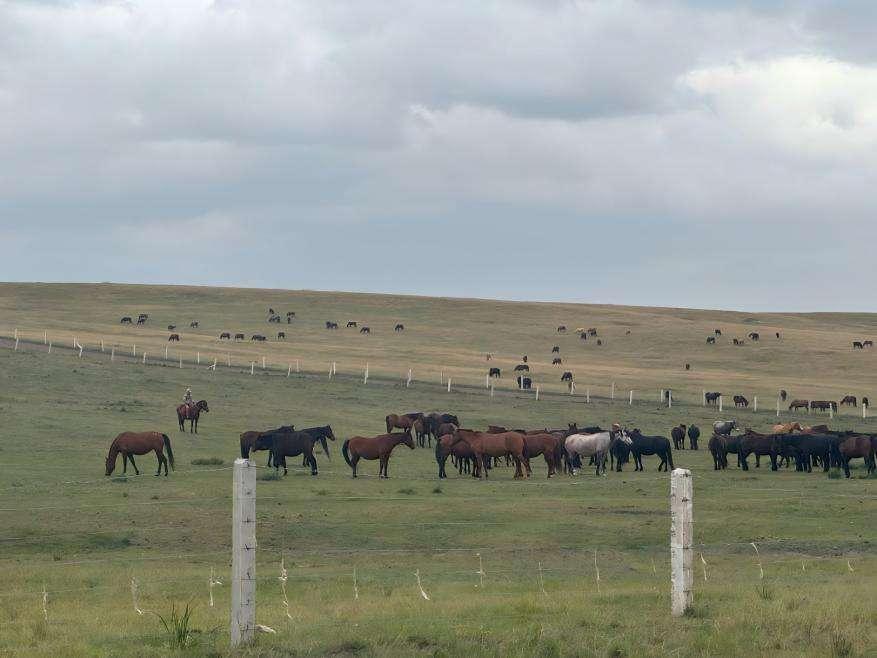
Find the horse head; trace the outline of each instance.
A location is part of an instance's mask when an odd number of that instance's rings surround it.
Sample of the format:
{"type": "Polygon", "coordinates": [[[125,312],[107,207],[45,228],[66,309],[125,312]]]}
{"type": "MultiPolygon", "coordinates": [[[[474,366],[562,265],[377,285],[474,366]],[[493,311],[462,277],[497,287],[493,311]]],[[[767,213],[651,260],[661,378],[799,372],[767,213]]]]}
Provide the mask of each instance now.
{"type": "Polygon", "coordinates": [[[402,442],[411,449],[413,450],[415,447],[414,441],[412,437],[411,430],[410,426],[405,428],[403,441],[402,442]]]}
{"type": "Polygon", "coordinates": [[[325,436],[331,440],[335,442],[336,438],[330,425],[328,425],[323,428],[325,431],[325,436]]]}
{"type": "Polygon", "coordinates": [[[201,400],[197,403],[196,407],[202,411],[207,412],[209,412],[209,409],[208,404],[206,400],[201,400]]]}
{"type": "Polygon", "coordinates": [[[110,457],[109,455],[106,460],[106,467],[105,476],[110,476],[113,472],[115,467],[116,459],[116,455],[112,453],[110,457]]]}

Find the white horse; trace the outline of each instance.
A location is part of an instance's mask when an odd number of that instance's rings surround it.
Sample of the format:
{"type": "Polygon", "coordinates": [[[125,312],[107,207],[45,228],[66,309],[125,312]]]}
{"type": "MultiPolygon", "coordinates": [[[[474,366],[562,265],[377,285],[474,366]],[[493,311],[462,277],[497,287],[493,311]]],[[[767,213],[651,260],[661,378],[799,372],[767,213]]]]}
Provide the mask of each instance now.
{"type": "Polygon", "coordinates": [[[564,442],[565,455],[568,463],[576,453],[581,456],[593,457],[596,465],[596,475],[605,474],[605,464],[611,448],[614,442],[619,441],[631,446],[632,442],[626,431],[606,431],[590,434],[572,434],[567,437],[564,442]]]}

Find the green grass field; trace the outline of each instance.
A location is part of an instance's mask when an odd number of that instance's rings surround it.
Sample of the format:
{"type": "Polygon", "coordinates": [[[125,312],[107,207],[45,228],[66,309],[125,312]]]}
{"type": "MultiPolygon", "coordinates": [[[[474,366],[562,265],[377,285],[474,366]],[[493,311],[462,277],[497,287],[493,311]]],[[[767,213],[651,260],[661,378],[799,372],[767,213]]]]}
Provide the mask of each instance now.
{"type": "MultiPolygon", "coordinates": [[[[384,414],[419,409],[454,410],[468,427],[496,424],[533,427],[617,422],[665,435],[678,422],[708,426],[719,414],[700,405],[702,389],[759,396],[760,411],[725,409],[723,416],[764,431],[775,421],[775,392],[782,386],[794,397],[831,398],[877,392],[873,352],[850,350],[850,343],[877,334],[877,316],[862,314],[768,315],[683,310],[513,303],[301,292],[132,286],[0,284],[0,336],[22,338],[17,352],[9,339],[0,344],[0,554],[5,586],[0,589],[0,655],[227,655],[232,471],[240,431],[294,423],[299,427],[331,423],[338,438],[382,432],[384,414]],[[140,477],[103,477],[105,453],[113,437],[124,429],[166,431],[173,442],[177,471],[155,479],[155,458],[139,457],[140,477]],[[174,411],[187,384],[211,405],[197,436],[178,432],[174,411]],[[191,648],[174,650],[158,616],[192,607],[191,648]],[[543,396],[515,391],[510,370],[526,352],[543,396]],[[220,331],[268,332],[287,331],[287,342],[219,344],[220,331]],[[298,313],[293,325],[268,325],[267,307],[298,313]],[[488,364],[504,368],[493,399],[483,385],[488,364]],[[604,345],[579,341],[574,328],[597,326],[604,345]],[[576,372],[577,394],[570,397],[558,377],[566,369],[576,372]],[[122,327],[119,317],[150,313],[146,327],[122,327]],[[756,329],[761,342],[734,348],[729,340],[756,329]],[[183,341],[164,355],[169,323],[176,324],[183,341]],[[348,318],[371,326],[371,337],[343,328],[348,318]],[[673,409],[657,404],[659,388],[674,389],[673,409]],[[704,339],[717,326],[725,332],[719,346],[707,346],[704,339]],[[562,369],[549,365],[554,344],[561,346],[562,369]],[[81,360],[70,347],[74,336],[85,347],[81,360]],[[336,333],[323,329],[326,319],[343,323],[336,333]],[[219,581],[209,606],[211,570],[219,581]],[[330,362],[337,363],[338,377],[328,379],[330,362]],[[438,383],[452,377],[451,393],[438,383]],[[607,399],[614,380],[618,399],[607,399]],[[366,361],[371,379],[361,383],[366,361]],[[403,385],[410,367],[414,384],[403,385]]],[[[335,444],[314,478],[296,463],[284,480],[259,471],[257,621],[273,630],[243,654],[403,656],[874,655],[877,644],[877,487],[859,462],[849,480],[784,470],[714,471],[706,450],[674,452],[675,463],[694,472],[696,561],[695,608],[681,620],[669,616],[669,477],[656,472],[657,459],[646,458],[646,472],[547,478],[540,458],[529,481],[512,481],[511,469],[496,469],[487,483],[452,474],[440,483],[431,451],[400,448],[390,463],[391,480],[379,481],[375,462],[360,468],[366,476],[352,481],[335,444]],[[284,605],[280,560],[289,572],[284,605]],[[421,598],[415,570],[431,600],[421,598]]],[[[845,409],[831,425],[876,431],[877,422],[845,409]]],[[[784,412],[781,419],[814,420],[784,412]]]]}

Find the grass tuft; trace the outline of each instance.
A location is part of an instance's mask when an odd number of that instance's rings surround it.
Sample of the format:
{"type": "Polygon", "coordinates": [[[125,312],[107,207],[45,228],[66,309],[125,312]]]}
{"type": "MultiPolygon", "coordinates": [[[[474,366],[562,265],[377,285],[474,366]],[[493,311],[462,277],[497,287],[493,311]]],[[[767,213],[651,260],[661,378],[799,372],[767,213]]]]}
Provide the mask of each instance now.
{"type": "Polygon", "coordinates": [[[262,471],[258,476],[258,480],[263,481],[278,481],[282,479],[282,475],[276,471],[262,471]]]}
{"type": "Polygon", "coordinates": [[[216,457],[211,457],[207,458],[197,458],[192,460],[190,464],[197,466],[219,466],[224,464],[224,460],[220,458],[216,457]]]}
{"type": "Polygon", "coordinates": [[[409,487],[405,487],[398,490],[399,495],[400,494],[407,495],[412,495],[416,494],[416,490],[413,488],[409,487]]]}
{"type": "Polygon", "coordinates": [[[835,629],[831,635],[831,643],[832,655],[836,658],[846,658],[852,655],[853,651],[852,641],[843,633],[839,629],[835,629]]]}
{"type": "Polygon", "coordinates": [[[435,494],[442,494],[443,492],[443,490],[441,486],[437,486],[432,489],[432,493],[435,494]]]}
{"type": "Polygon", "coordinates": [[[157,615],[165,631],[169,644],[172,649],[183,650],[190,646],[191,634],[190,627],[192,611],[187,603],[182,615],[177,613],[175,605],[172,605],[172,609],[170,615],[166,618],[161,615],[157,615]]]}

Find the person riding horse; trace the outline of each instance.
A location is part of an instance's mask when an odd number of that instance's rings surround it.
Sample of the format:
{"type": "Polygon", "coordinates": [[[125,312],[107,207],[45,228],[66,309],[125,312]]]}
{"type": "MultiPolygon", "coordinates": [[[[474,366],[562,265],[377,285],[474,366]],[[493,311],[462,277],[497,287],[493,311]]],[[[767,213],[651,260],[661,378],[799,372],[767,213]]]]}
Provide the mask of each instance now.
{"type": "Polygon", "coordinates": [[[194,405],[191,388],[187,387],[186,391],[185,391],[183,403],[184,403],[190,411],[194,405]]]}

